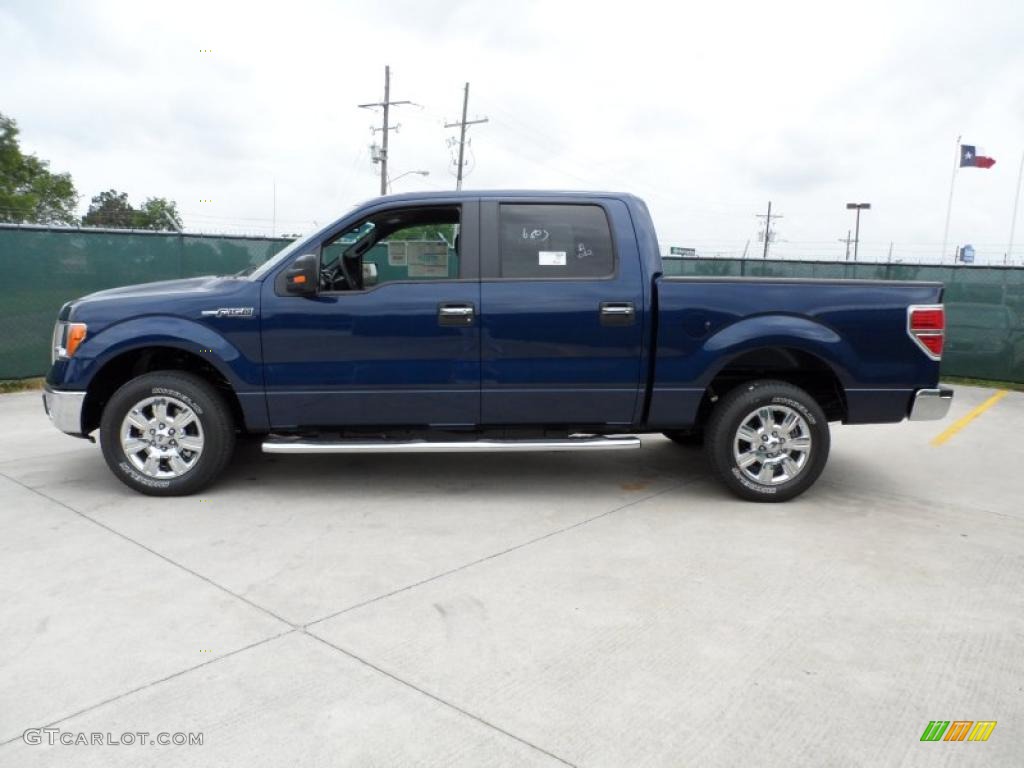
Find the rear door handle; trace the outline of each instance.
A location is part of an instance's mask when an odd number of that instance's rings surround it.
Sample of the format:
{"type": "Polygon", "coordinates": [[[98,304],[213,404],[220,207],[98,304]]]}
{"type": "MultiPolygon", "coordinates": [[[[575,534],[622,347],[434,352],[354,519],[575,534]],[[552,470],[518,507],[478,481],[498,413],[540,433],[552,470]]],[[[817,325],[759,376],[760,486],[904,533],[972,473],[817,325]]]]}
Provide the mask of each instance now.
{"type": "Polygon", "coordinates": [[[460,303],[443,303],[438,306],[438,322],[440,326],[459,327],[465,327],[473,324],[475,315],[475,309],[472,304],[460,303]]]}
{"type": "Polygon", "coordinates": [[[635,308],[633,302],[602,302],[600,305],[601,324],[607,326],[626,326],[633,325],[635,321],[635,308]]]}

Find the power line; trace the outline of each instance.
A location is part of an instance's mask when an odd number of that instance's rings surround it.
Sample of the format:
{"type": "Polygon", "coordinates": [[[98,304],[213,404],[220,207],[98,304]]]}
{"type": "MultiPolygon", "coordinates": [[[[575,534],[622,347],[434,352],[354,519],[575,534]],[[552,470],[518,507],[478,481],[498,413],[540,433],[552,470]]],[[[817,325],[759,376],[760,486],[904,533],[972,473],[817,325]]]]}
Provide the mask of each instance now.
{"type": "MultiPolygon", "coordinates": [[[[407,100],[395,101],[390,101],[390,67],[386,64],[385,69],[384,101],[356,105],[360,108],[367,108],[371,109],[379,107],[383,109],[382,127],[378,128],[374,127],[374,131],[382,131],[382,145],[379,151],[374,154],[374,162],[379,162],[381,167],[380,183],[381,187],[381,195],[387,195],[387,176],[389,129],[389,112],[391,106],[410,105],[415,103],[407,100]]],[[[394,129],[398,131],[398,126],[394,129]]]]}
{"type": "Polygon", "coordinates": [[[472,121],[467,121],[467,114],[470,83],[466,81],[464,89],[464,96],[462,108],[462,117],[461,122],[445,123],[445,128],[460,127],[460,132],[458,156],[456,189],[461,190],[462,186],[464,163],[464,153],[466,141],[466,132],[467,126],[489,122],[487,117],[479,118],[472,121]]]}

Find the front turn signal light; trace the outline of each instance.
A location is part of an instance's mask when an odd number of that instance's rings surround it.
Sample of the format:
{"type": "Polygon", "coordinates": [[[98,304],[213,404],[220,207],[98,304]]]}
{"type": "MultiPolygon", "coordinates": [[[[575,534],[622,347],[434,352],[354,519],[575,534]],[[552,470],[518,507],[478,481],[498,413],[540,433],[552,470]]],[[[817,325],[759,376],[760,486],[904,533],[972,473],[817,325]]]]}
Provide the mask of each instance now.
{"type": "Polygon", "coordinates": [[[87,332],[87,326],[83,323],[69,323],[66,333],[64,348],[64,357],[71,358],[84,339],[85,340],[87,332]]]}

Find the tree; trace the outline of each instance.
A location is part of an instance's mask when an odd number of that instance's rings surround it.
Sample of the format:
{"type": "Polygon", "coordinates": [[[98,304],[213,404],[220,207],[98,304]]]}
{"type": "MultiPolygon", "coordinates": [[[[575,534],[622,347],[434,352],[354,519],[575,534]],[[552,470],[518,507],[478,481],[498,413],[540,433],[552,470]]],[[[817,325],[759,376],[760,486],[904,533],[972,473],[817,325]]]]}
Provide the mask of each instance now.
{"type": "Polygon", "coordinates": [[[137,212],[135,228],[139,229],[162,230],[174,229],[180,231],[183,227],[183,223],[176,209],[176,203],[163,198],[148,198],[137,212]]]}
{"type": "Polygon", "coordinates": [[[449,244],[453,243],[455,234],[455,224],[430,224],[428,225],[414,226],[401,229],[388,236],[387,240],[436,240],[443,239],[449,244]]]}
{"type": "Polygon", "coordinates": [[[176,209],[176,203],[163,198],[148,198],[138,210],[130,204],[127,194],[111,189],[93,197],[88,211],[82,220],[83,226],[140,229],[163,231],[176,229],[181,230],[183,226],[182,220],[176,209]]]}
{"type": "Polygon", "coordinates": [[[93,197],[88,210],[82,221],[82,226],[120,228],[130,228],[134,226],[137,212],[129,202],[127,193],[120,193],[112,188],[93,197]]]}
{"type": "Polygon", "coordinates": [[[16,122],[0,113],[0,221],[16,223],[57,224],[72,224],[76,222],[74,211],[78,202],[78,196],[69,173],[54,174],[50,171],[48,162],[22,152],[18,140],[19,131],[16,122]]]}

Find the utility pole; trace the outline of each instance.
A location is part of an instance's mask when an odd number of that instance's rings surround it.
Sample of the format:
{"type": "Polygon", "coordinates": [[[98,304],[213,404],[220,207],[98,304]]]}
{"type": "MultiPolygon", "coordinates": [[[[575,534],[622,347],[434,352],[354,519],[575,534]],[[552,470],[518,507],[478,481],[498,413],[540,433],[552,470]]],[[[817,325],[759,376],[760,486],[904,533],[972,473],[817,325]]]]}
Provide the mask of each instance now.
{"type": "Polygon", "coordinates": [[[384,97],[382,102],[359,104],[359,108],[375,109],[379,107],[383,109],[383,119],[381,128],[374,127],[374,131],[382,131],[382,144],[379,155],[379,160],[381,167],[380,195],[387,195],[388,140],[389,142],[389,115],[391,106],[409,105],[414,103],[408,100],[396,101],[390,101],[390,67],[385,65],[385,74],[384,97]]]}
{"type": "Polygon", "coordinates": [[[846,243],[845,261],[849,261],[850,255],[851,234],[851,230],[848,231],[846,238],[839,238],[838,241],[846,243]]]}
{"type": "Polygon", "coordinates": [[[765,218],[765,223],[764,240],[763,259],[767,259],[769,244],[772,235],[771,226],[772,219],[784,218],[782,214],[772,214],[772,203],[769,201],[766,215],[762,214],[755,215],[759,218],[765,218]]]}
{"type": "Polygon", "coordinates": [[[462,118],[460,122],[452,123],[446,123],[444,128],[460,127],[460,132],[456,189],[461,191],[462,187],[464,160],[464,154],[466,134],[466,129],[468,125],[484,123],[488,122],[488,118],[481,118],[471,121],[467,121],[467,113],[470,83],[466,82],[464,89],[464,96],[462,110],[462,118]]]}

